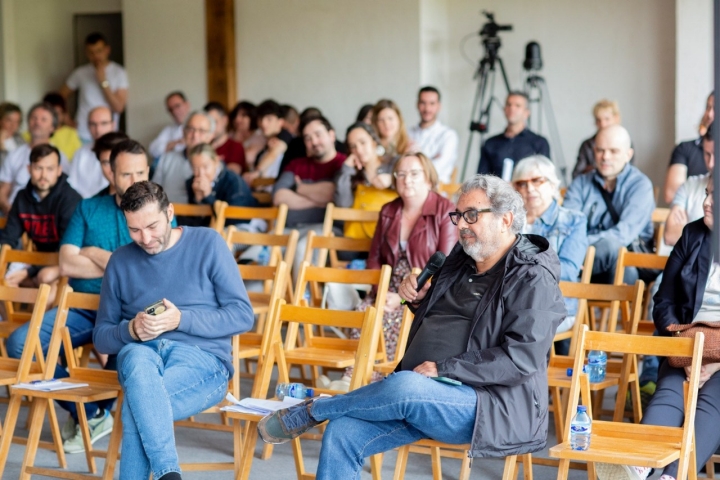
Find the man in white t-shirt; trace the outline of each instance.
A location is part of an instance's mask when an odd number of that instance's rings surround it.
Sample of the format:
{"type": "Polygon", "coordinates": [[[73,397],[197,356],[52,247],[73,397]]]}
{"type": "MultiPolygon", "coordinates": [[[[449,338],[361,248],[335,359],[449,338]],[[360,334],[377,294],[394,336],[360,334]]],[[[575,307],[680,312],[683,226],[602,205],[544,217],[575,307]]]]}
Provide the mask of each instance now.
{"type": "Polygon", "coordinates": [[[410,136],[419,150],[427,156],[433,163],[441,183],[450,183],[458,152],[458,135],[454,130],[443,124],[437,118],[441,106],[439,90],[431,86],[427,86],[419,89],[417,106],[421,119],[419,125],[412,126],[409,131],[410,136]]]}
{"type": "Polygon", "coordinates": [[[703,204],[708,179],[714,168],[714,141],[712,137],[712,130],[710,126],[702,139],[703,155],[708,174],[691,176],[685,182],[677,191],[671,205],[671,210],[665,225],[664,246],[660,253],[668,256],[672,248],[665,248],[665,245],[671,247],[678,241],[686,224],[703,217],[703,204]]]}
{"type": "Polygon", "coordinates": [[[73,157],[68,174],[68,180],[71,186],[84,198],[90,198],[108,186],[108,182],[104,175],[100,162],[93,150],[95,141],[105,134],[117,130],[110,108],[101,105],[91,110],[88,116],[88,127],[94,144],[84,144],[73,157]]]}
{"type": "Polygon", "coordinates": [[[175,151],[182,152],[185,148],[183,130],[186,121],[191,110],[190,102],[186,98],[183,92],[179,91],[173,91],[167,95],[165,101],[167,110],[174,122],[174,123],[163,128],[159,135],[150,143],[148,151],[153,158],[158,158],[168,151],[175,151]]]}
{"type": "Polygon", "coordinates": [[[109,107],[113,113],[113,121],[119,125],[119,115],[125,110],[127,99],[128,79],[124,68],[118,64],[109,60],[111,49],[103,35],[99,33],[92,33],[86,37],[85,43],[86,53],[89,63],[76,68],[67,79],[65,83],[61,88],[60,93],[67,99],[72,92],[79,90],[79,96],[76,115],[77,128],[79,136],[84,143],[89,143],[92,139],[87,123],[88,115],[93,108],[99,106],[109,107]]]}
{"type": "MultiPolygon", "coordinates": [[[[28,114],[28,128],[30,136],[30,143],[22,145],[8,154],[0,169],[0,209],[7,216],[18,191],[26,187],[30,179],[29,167],[30,163],[30,153],[33,147],[42,144],[50,143],[50,138],[57,127],[59,121],[56,113],[52,106],[46,103],[39,103],[32,106],[28,114]]],[[[62,170],[69,170],[69,164],[66,156],[60,152],[62,170]]]]}

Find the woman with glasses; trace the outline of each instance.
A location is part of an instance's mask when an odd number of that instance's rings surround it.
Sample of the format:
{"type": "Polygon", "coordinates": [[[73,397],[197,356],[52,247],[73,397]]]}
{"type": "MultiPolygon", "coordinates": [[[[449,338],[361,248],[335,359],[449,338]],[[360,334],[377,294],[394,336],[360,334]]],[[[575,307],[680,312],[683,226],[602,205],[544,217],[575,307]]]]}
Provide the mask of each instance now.
{"type": "MultiPolygon", "coordinates": [[[[585,215],[581,212],[564,208],[558,204],[560,180],[557,176],[554,164],[546,156],[536,155],[520,160],[515,167],[512,177],[512,183],[523,199],[527,214],[527,221],[523,233],[535,234],[545,237],[558,255],[561,265],[561,280],[577,282],[588,246],[586,228],[587,220],[585,215]]],[[[569,330],[574,323],[577,306],[577,299],[565,299],[568,316],[558,328],[557,333],[569,330]]]]}
{"type": "MultiPolygon", "coordinates": [[[[438,176],[430,160],[421,153],[407,153],[398,160],[393,170],[392,182],[398,194],[398,198],[384,205],[381,210],[367,262],[367,269],[377,269],[386,264],[393,268],[383,316],[383,330],[388,361],[394,360],[402,313],[401,299],[397,292],[402,280],[415,268],[424,268],[430,257],[439,250],[448,255],[458,240],[458,231],[451,221],[449,214],[455,211],[455,205],[437,193],[438,176]]],[[[376,292],[371,291],[356,309],[363,311],[375,302],[376,292]]],[[[347,374],[343,379],[332,383],[330,388],[348,390],[351,375],[347,374]]],[[[381,379],[378,374],[374,374],[373,381],[381,379]]],[[[353,338],[359,338],[359,332],[353,332],[353,338]]]]}

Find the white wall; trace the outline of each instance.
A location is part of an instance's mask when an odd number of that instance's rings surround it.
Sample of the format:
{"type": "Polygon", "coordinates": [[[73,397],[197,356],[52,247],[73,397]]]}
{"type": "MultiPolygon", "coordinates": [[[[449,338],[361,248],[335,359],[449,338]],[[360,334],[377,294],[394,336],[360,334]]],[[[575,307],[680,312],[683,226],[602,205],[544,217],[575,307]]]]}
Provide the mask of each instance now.
{"type": "Polygon", "coordinates": [[[271,97],[282,103],[291,103],[301,110],[309,106],[318,106],[333,124],[343,139],[346,126],[353,122],[361,105],[385,98],[394,99],[411,120],[415,122],[414,99],[420,80],[419,8],[417,0],[262,0],[236,0],[236,42],[239,98],[258,102],[271,97]]]}
{"type": "Polygon", "coordinates": [[[712,52],[713,40],[712,20],[713,16],[712,0],[676,0],[676,45],[675,138],[676,142],[695,137],[704,108],[707,96],[713,88],[712,66],[713,62],[712,52]]]}
{"type": "Polygon", "coordinates": [[[163,126],[171,122],[164,105],[164,96],[172,90],[183,90],[195,109],[203,108],[207,95],[204,2],[197,0],[123,0],[123,19],[125,59],[130,84],[127,117],[128,134],[147,145],[163,126]]]}
{"type": "MultiPolygon", "coordinates": [[[[447,42],[450,53],[449,83],[444,108],[450,110],[450,124],[460,132],[463,155],[467,139],[467,130],[475,85],[472,77],[476,65],[470,65],[461,55],[460,46],[463,36],[479,31],[485,20],[478,12],[482,8],[495,12],[497,23],[514,25],[514,31],[501,33],[502,44],[500,55],[504,60],[512,88],[519,88],[525,44],[533,39],[541,44],[544,64],[542,74],[547,82],[558,125],[565,161],[569,168],[573,168],[580,142],[595,132],[591,110],[594,103],[604,97],[619,101],[624,123],[631,133],[636,150],[637,163],[656,183],[661,181],[674,143],[674,48],[675,12],[673,0],[607,0],[603,2],[580,2],[573,0],[558,0],[538,2],[530,0],[485,0],[481,5],[471,0],[456,0],[447,3],[449,21],[452,26],[447,42]]],[[[477,62],[483,55],[478,36],[465,43],[465,54],[477,62]]],[[[500,110],[496,108],[492,123],[493,134],[502,131],[505,123],[500,110]]],[[[474,166],[477,162],[479,147],[476,140],[471,157],[474,166]]],[[[503,102],[505,94],[499,83],[496,91],[503,102]]]]}
{"type": "Polygon", "coordinates": [[[1,0],[2,20],[1,29],[4,66],[2,70],[4,88],[0,92],[0,96],[19,103],[24,111],[43,96],[47,91],[59,89],[74,66],[73,23],[73,15],[78,14],[117,12],[121,10],[121,0],[1,0]]]}

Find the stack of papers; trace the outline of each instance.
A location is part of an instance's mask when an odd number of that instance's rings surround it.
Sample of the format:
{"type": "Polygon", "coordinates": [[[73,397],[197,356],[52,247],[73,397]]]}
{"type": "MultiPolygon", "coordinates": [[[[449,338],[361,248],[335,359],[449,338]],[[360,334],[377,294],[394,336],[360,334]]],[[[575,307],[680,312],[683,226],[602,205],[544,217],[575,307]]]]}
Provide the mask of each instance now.
{"type": "Polygon", "coordinates": [[[18,388],[41,391],[54,391],[78,388],[88,386],[88,383],[83,383],[69,382],[56,379],[49,380],[39,380],[26,383],[19,383],[13,386],[18,388]]]}
{"type": "Polygon", "coordinates": [[[304,400],[290,397],[285,397],[283,401],[258,399],[248,397],[238,401],[232,394],[228,393],[225,399],[232,404],[222,407],[220,410],[261,415],[267,415],[279,410],[302,402],[304,400]]]}

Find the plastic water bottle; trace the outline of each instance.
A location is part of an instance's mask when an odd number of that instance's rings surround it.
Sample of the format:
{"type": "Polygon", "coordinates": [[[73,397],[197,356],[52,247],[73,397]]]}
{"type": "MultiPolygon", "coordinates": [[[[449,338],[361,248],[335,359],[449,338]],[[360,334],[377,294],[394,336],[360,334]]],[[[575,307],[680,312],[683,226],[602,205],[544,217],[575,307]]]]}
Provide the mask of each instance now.
{"type": "Polygon", "coordinates": [[[270,256],[270,251],[268,246],[263,246],[258,256],[258,264],[264,266],[268,265],[269,264],[270,256]]]}
{"type": "Polygon", "coordinates": [[[576,415],[572,418],[570,429],[570,440],[572,450],[577,450],[586,451],[590,446],[592,423],[587,411],[587,406],[578,406],[576,415]]]}
{"type": "Polygon", "coordinates": [[[314,396],[314,388],[306,387],[301,383],[278,383],[276,387],[276,397],[282,401],[286,397],[303,399],[314,396]]]}
{"type": "Polygon", "coordinates": [[[606,375],[607,357],[606,352],[594,350],[589,352],[588,357],[588,367],[589,381],[592,383],[604,381],[606,375]]]}

